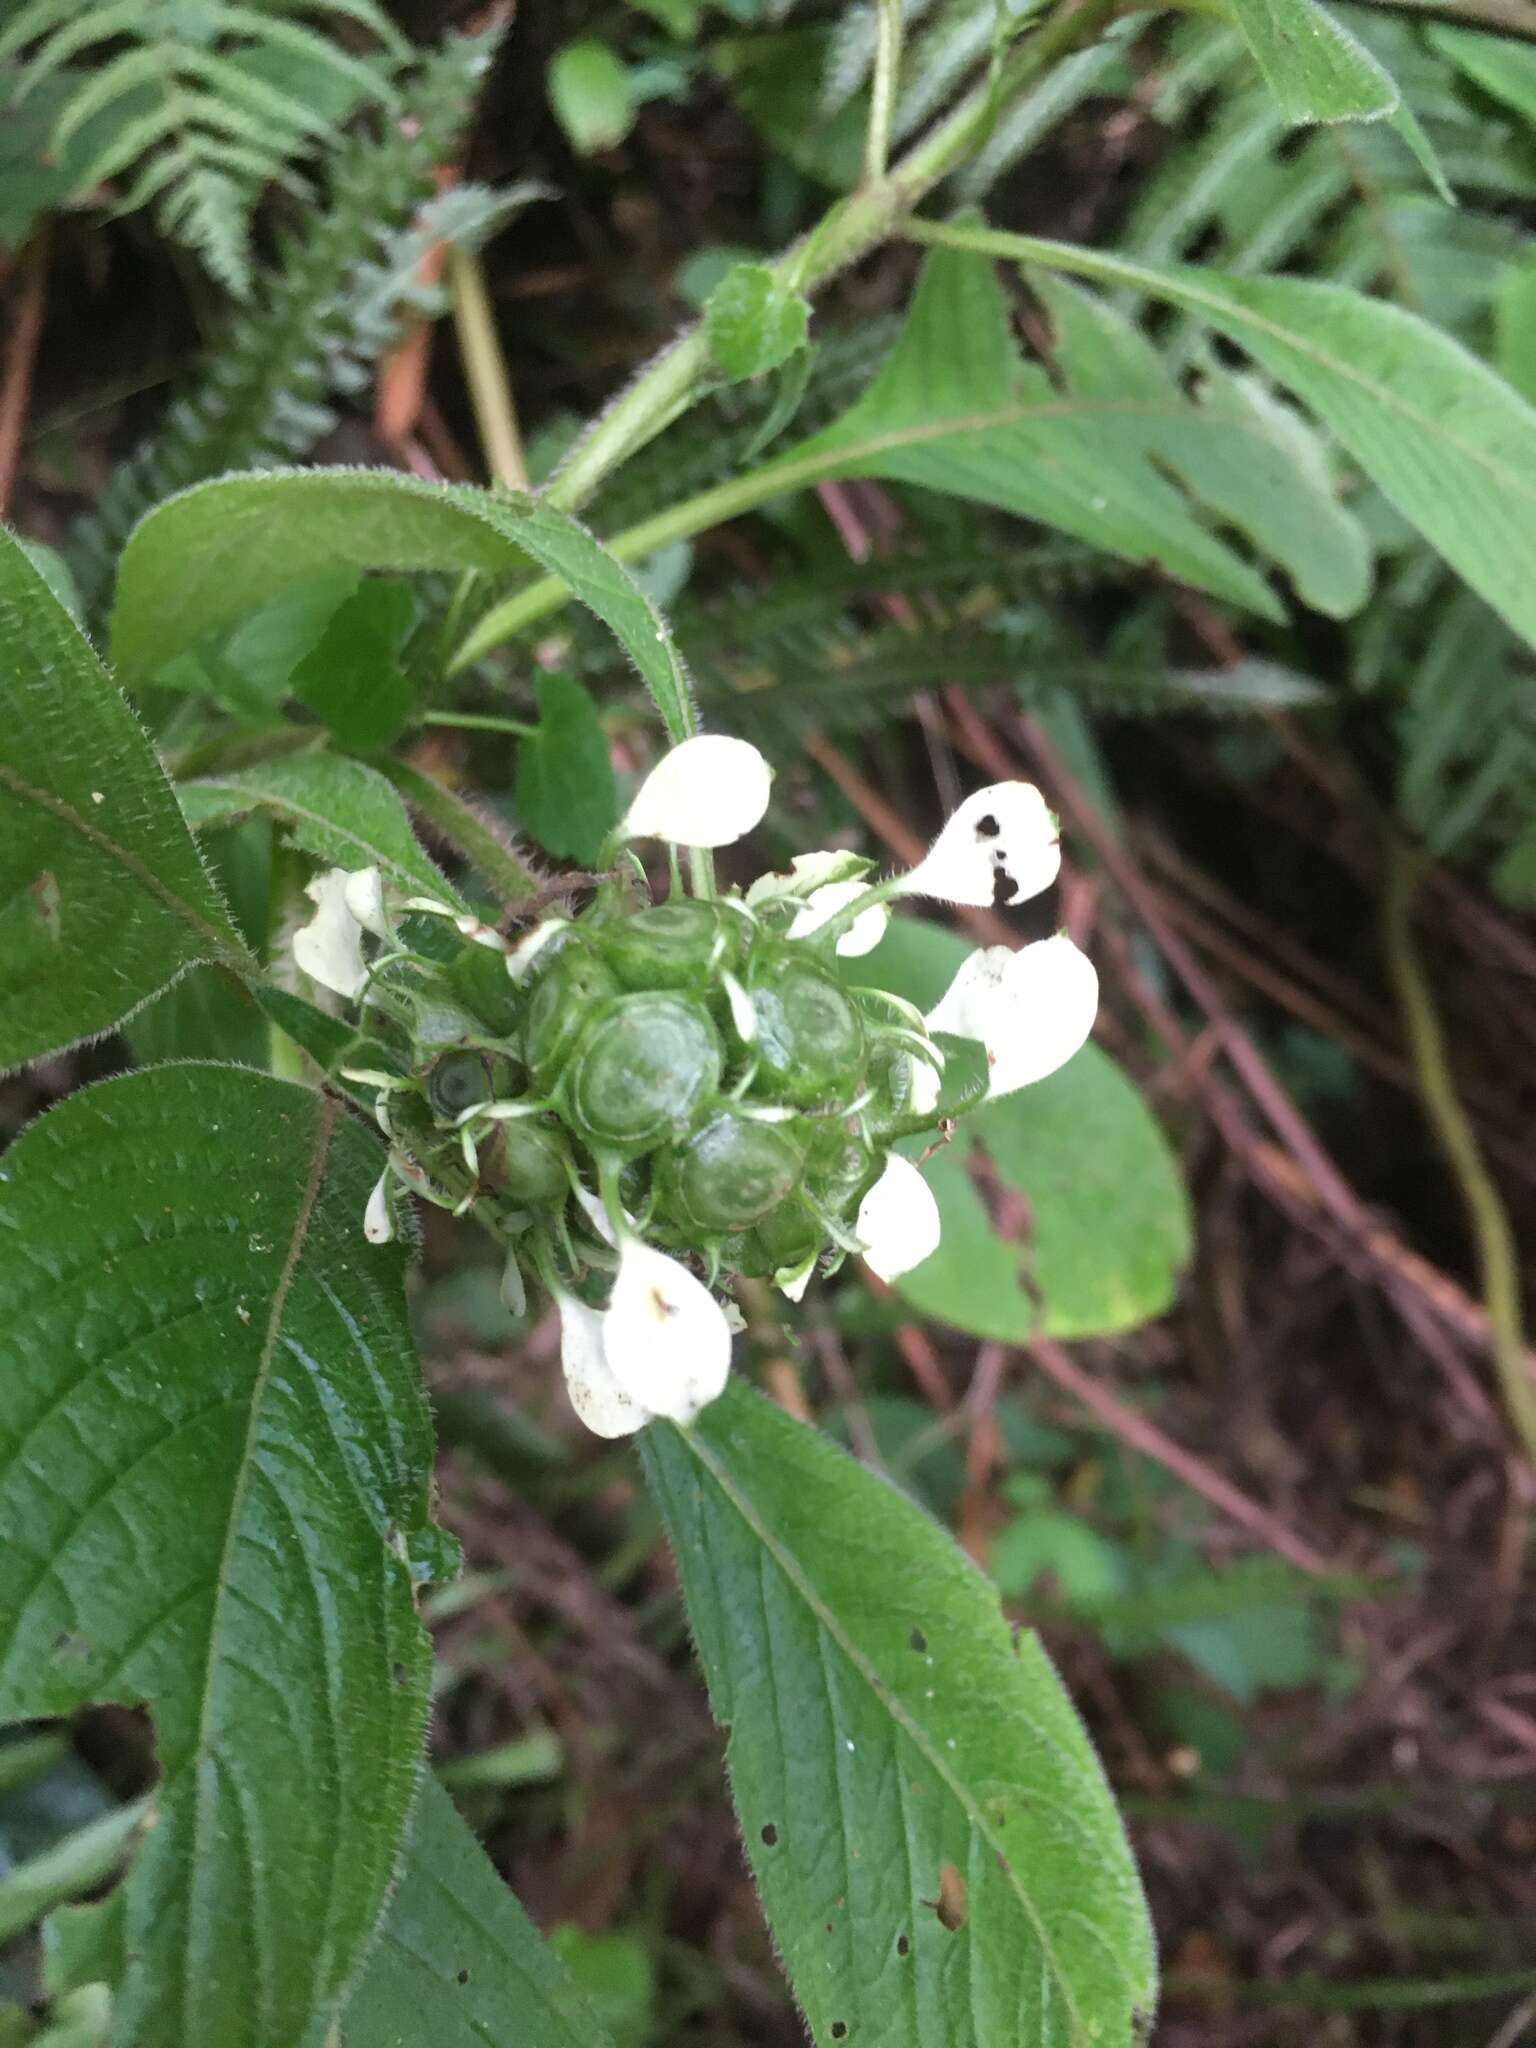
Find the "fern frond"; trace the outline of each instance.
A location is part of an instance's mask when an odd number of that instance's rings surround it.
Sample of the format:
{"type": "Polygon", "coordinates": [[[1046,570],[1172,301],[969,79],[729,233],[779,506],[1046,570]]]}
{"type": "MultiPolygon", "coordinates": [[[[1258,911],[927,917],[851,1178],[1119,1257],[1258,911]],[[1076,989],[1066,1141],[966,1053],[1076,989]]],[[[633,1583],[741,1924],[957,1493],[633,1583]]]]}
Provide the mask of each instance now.
{"type": "Polygon", "coordinates": [[[395,105],[394,73],[402,47],[401,37],[371,0],[306,0],[304,12],[342,17],[368,28],[384,48],[368,59],[347,51],[306,22],[288,19],[289,0],[257,7],[227,0],[30,0],[0,33],[0,59],[31,52],[18,80],[21,98],[80,59],[102,56],[97,68],[81,72],[54,121],[50,145],[57,154],[92,121],[108,131],[74,185],[77,196],[139,165],[126,206],[154,203],[162,232],[194,249],[207,268],[238,297],[250,288],[249,224],[257,200],[273,182],[294,183],[293,162],[359,104],[395,105]]]}
{"type": "MultiPolygon", "coordinates": [[[[238,309],[192,386],[173,402],[155,438],[115,472],[94,510],[77,524],[69,544],[69,558],[88,609],[99,608],[123,542],[140,517],[161,499],[200,479],[229,469],[271,466],[297,458],[334,423],[331,394],[359,383],[395,336],[400,309],[417,299],[419,262],[440,224],[421,212],[434,193],[433,170],[451,155],[494,47],[494,38],[452,38],[404,85],[399,115],[375,132],[345,138],[332,157],[325,203],[313,210],[304,229],[287,236],[249,304],[238,309]]],[[[185,233],[218,232],[219,224],[194,215],[182,221],[185,233]]],[[[205,180],[193,205],[209,205],[205,180]]]]}

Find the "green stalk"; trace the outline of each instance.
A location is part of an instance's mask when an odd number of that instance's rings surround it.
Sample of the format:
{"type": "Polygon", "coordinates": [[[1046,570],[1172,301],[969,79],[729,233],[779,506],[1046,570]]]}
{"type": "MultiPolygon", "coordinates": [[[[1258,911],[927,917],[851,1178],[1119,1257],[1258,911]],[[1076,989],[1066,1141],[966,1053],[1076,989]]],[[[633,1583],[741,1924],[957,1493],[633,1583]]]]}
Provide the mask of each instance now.
{"type": "Polygon", "coordinates": [[[870,185],[881,183],[886,175],[903,34],[902,0],[878,0],[877,40],[871,88],[871,98],[864,157],[864,181],[870,185]]]}
{"type": "Polygon", "coordinates": [[[468,251],[450,247],[447,262],[456,332],[481,447],[490,474],[494,482],[527,491],[529,483],[509,375],[478,258],[468,251]]]}

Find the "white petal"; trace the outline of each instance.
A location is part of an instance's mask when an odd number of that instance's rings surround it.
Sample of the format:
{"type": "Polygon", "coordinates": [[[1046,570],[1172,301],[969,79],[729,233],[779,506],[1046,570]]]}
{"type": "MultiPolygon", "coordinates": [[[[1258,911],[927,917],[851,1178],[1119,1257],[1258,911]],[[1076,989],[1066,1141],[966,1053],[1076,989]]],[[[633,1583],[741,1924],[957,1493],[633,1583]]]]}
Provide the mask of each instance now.
{"type": "Polygon", "coordinates": [[[900,1154],[890,1154],[882,1175],[861,1201],[855,1225],[867,1265],[883,1280],[890,1281],[921,1264],[940,1244],[941,1220],[936,1200],[918,1168],[900,1154]]]}
{"type": "Polygon", "coordinates": [[[978,790],[954,811],[924,860],[903,879],[898,893],[923,895],[947,902],[983,907],[1021,904],[1053,883],[1060,869],[1059,827],[1037,788],[1024,782],[1006,782],[978,790]]]}
{"type": "Polygon", "coordinates": [[[632,1434],[653,1418],[649,1412],[620,1387],[606,1359],[604,1336],[606,1316],[563,1291],[555,1296],[561,1323],[561,1360],[572,1405],[579,1419],[596,1434],[611,1439],[632,1434]]]}
{"type": "Polygon", "coordinates": [[[626,838],[655,837],[688,847],[717,847],[735,842],[758,824],[768,808],[771,771],[763,755],[749,743],[727,735],[699,735],[673,748],[642,782],[622,827],[626,838]]]}
{"type": "Polygon", "coordinates": [[[507,971],[512,978],[519,979],[528,971],[535,958],[555,939],[570,928],[570,921],[562,917],[552,917],[541,922],[519,941],[507,957],[507,971]]]}
{"type": "Polygon", "coordinates": [[[594,1231],[602,1241],[617,1249],[618,1239],[603,1202],[598,1196],[578,1186],[574,1191],[576,1201],[587,1217],[594,1231]]]}
{"type": "Polygon", "coordinates": [[[370,1243],[382,1245],[391,1242],[397,1234],[389,1197],[390,1175],[387,1171],[379,1179],[371,1192],[366,1205],[363,1225],[365,1237],[370,1243]]]}
{"type": "Polygon", "coordinates": [[[913,1056],[909,1063],[909,1076],[908,1109],[915,1114],[930,1115],[937,1109],[941,1091],[941,1077],[939,1072],[930,1062],[913,1056]]]}
{"type": "Polygon", "coordinates": [[[1003,947],[983,949],[967,957],[942,1000],[927,1017],[929,1029],[977,1039],[985,1046],[990,1071],[989,1096],[1002,1096],[1045,1077],[1066,1063],[1088,1039],[1098,1006],[1098,978],[1091,962],[1064,933],[1013,951],[1003,947]]]}
{"type": "Polygon", "coordinates": [[[706,1286],[677,1261],[633,1238],[622,1246],[619,1268],[604,1325],[605,1355],[617,1384],[636,1402],[679,1423],[687,1423],[723,1391],[730,1370],[731,1332],[722,1310],[706,1286]]]}
{"type": "Polygon", "coordinates": [[[735,975],[727,971],[721,977],[727,995],[734,1031],[743,1044],[754,1044],[758,1035],[758,1023],[756,1011],[749,993],[735,975]]]}
{"type": "Polygon", "coordinates": [[[488,949],[509,955],[512,950],[508,942],[495,927],[472,915],[457,915],[454,920],[456,928],[462,936],[488,949]]]}
{"type": "Polygon", "coordinates": [[[790,874],[770,873],[759,877],[748,887],[745,900],[749,906],[785,897],[805,899],[821,886],[836,882],[862,879],[870,872],[873,864],[865,858],[850,851],[820,850],[792,856],[790,874]]]}
{"type": "MultiPolygon", "coordinates": [[[[861,880],[828,883],[815,889],[789,926],[787,936],[791,939],[802,938],[819,928],[830,917],[865,893],[867,885],[861,880]]],[[[835,943],[835,951],[840,956],[857,957],[873,950],[883,939],[890,915],[889,907],[877,903],[860,914],[835,943]]]]}
{"type": "Polygon", "coordinates": [[[367,930],[383,940],[391,940],[392,934],[386,913],[382,875],[377,865],[348,873],[345,889],[345,901],[353,917],[367,930]]]}
{"type": "Polygon", "coordinates": [[[317,907],[311,921],[293,934],[293,953],[296,964],[314,980],[348,999],[357,997],[366,985],[367,973],[362,948],[362,927],[347,903],[348,871],[336,867],[319,874],[306,885],[305,893],[317,907]]]}
{"type": "Polygon", "coordinates": [[[773,1276],[774,1285],[792,1302],[800,1303],[816,1268],[818,1255],[814,1254],[797,1267],[789,1266],[776,1270],[773,1276]]]}

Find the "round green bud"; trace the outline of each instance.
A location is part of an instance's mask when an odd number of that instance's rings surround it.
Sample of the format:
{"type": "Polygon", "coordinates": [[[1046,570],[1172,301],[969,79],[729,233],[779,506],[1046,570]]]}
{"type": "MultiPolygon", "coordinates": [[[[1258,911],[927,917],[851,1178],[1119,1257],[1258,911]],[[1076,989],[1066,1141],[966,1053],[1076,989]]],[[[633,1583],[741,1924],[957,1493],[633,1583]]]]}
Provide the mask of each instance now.
{"type": "Polygon", "coordinates": [[[492,1137],[479,1144],[481,1177],[491,1188],[531,1207],[547,1207],[561,1204],[569,1194],[571,1184],[566,1168],[564,1150],[558,1136],[539,1119],[527,1118],[498,1124],[492,1137]]]}
{"type": "Polygon", "coordinates": [[[721,1070],[721,1046],[707,1013],[699,1003],[675,993],[638,993],[612,1000],[589,1025],[565,1080],[571,1120],[593,1145],[617,1151],[640,1152],[682,1132],[701,1102],[717,1091],[721,1070]]]}
{"type": "Polygon", "coordinates": [[[773,945],[758,948],[752,962],[748,986],[757,1020],[756,1049],[782,1100],[803,1106],[850,1099],[857,1091],[863,1070],[864,1032],[857,1010],[839,982],[796,947],[773,945]]]}
{"type": "Polygon", "coordinates": [[[758,1223],[747,1241],[749,1252],[743,1256],[742,1269],[770,1274],[787,1266],[798,1266],[822,1245],[824,1235],[821,1225],[796,1195],[791,1195],[758,1223]],[[751,1266],[746,1265],[746,1255],[754,1258],[751,1266]]]}
{"type": "Polygon", "coordinates": [[[566,942],[537,981],[527,1008],[524,1030],[525,1057],[535,1092],[544,1097],[553,1089],[568,1054],[590,1019],[594,1007],[616,993],[618,984],[606,966],[584,947],[566,942]]]}
{"type": "Polygon", "coordinates": [[[747,1228],[771,1212],[793,1188],[801,1173],[801,1152],[782,1126],[764,1124],[727,1108],[714,1115],[665,1161],[660,1178],[661,1197],[675,1218],[710,1238],[747,1228]]]}
{"type": "Polygon", "coordinates": [[[625,988],[692,990],[712,977],[714,966],[725,961],[733,932],[723,931],[721,913],[710,903],[682,898],[648,908],[604,927],[598,943],[601,956],[625,988]]]}
{"type": "Polygon", "coordinates": [[[817,1129],[806,1149],[805,1187],[823,1211],[839,1217],[850,1214],[882,1171],[882,1160],[849,1126],[849,1119],[826,1119],[817,1129]]]}

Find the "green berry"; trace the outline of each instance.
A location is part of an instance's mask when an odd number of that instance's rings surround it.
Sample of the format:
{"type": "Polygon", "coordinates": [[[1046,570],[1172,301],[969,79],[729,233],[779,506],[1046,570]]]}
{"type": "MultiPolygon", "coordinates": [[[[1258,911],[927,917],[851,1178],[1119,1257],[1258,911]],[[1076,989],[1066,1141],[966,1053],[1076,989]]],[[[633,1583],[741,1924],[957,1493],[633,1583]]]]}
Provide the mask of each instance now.
{"type": "Polygon", "coordinates": [[[722,914],[713,904],[680,898],[658,905],[617,921],[604,929],[599,944],[601,956],[627,990],[673,989],[689,992],[712,978],[712,968],[724,961],[733,932],[722,929],[722,914]]]}
{"type": "Polygon", "coordinates": [[[524,1029],[525,1056],[534,1089],[543,1098],[553,1089],[567,1056],[589,1020],[594,1006],[617,993],[618,984],[608,968],[585,947],[566,941],[537,981],[529,1002],[524,1029]]]}
{"type": "Polygon", "coordinates": [[[564,1149],[558,1136],[540,1120],[530,1118],[497,1124],[494,1134],[479,1145],[481,1177],[491,1187],[517,1201],[535,1207],[554,1206],[566,1200],[571,1185],[566,1166],[564,1149]]]}
{"type": "Polygon", "coordinates": [[[570,1118],[582,1135],[597,1148],[639,1153],[683,1132],[699,1104],[717,1091],[721,1073],[721,1046],[704,1006],[679,994],[655,992],[629,995],[609,1002],[589,1025],[565,1080],[570,1118]]]}
{"type": "Polygon", "coordinates": [[[714,1115],[666,1160],[660,1180],[662,1196],[673,1217],[707,1237],[742,1230],[758,1222],[784,1200],[799,1178],[802,1163],[799,1149],[781,1126],[768,1125],[726,1108],[714,1115]]]}

